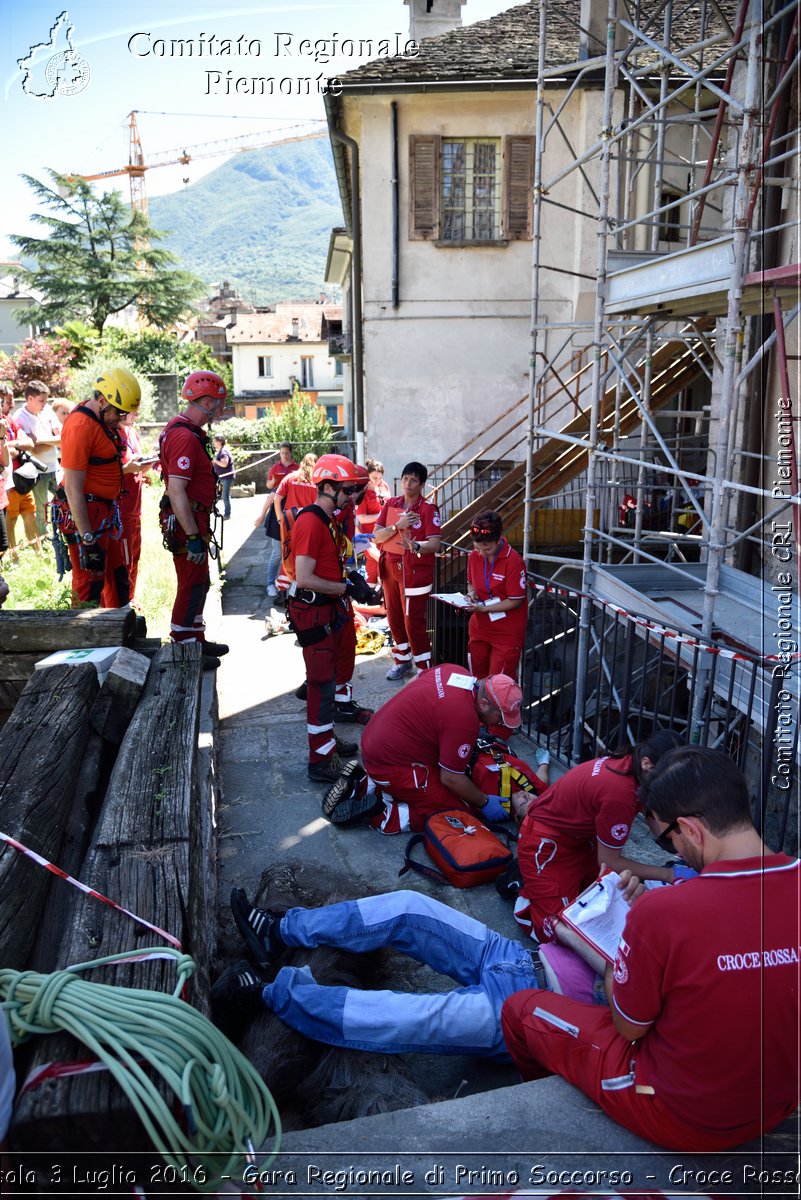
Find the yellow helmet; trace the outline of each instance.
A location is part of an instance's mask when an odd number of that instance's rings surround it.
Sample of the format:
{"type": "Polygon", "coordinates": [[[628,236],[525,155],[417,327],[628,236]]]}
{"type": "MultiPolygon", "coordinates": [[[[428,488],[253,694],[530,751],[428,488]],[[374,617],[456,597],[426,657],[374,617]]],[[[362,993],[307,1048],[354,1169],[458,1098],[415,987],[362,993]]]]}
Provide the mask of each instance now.
{"type": "Polygon", "coordinates": [[[101,395],[112,406],[126,413],[138,411],[141,399],[141,391],[139,383],[131,372],[123,367],[114,367],[106,371],[95,380],[94,387],[95,393],[101,395]]]}

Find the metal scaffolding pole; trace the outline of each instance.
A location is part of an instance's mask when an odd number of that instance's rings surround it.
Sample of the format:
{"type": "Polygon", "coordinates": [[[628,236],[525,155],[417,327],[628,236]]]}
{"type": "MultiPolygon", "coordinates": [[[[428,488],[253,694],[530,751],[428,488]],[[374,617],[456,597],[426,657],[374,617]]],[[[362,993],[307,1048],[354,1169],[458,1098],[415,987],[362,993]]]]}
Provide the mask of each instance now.
{"type": "MultiPolygon", "coordinates": [[[[599,210],[597,226],[597,274],[593,334],[593,362],[591,392],[591,410],[586,492],[583,566],[584,592],[591,572],[593,540],[591,536],[596,500],[595,480],[597,461],[592,452],[597,445],[599,413],[603,395],[603,373],[601,368],[607,261],[607,244],[609,233],[609,218],[613,101],[617,78],[617,66],[615,54],[615,37],[617,14],[617,0],[608,0],[606,56],[602,124],[602,148],[600,161],[599,210]]],[[[579,638],[576,681],[576,717],[574,721],[572,753],[576,762],[580,756],[583,725],[578,717],[584,702],[592,602],[588,594],[582,600],[579,621],[579,638]]]]}
{"type": "Polygon", "coordinates": [[[544,92],[544,73],[546,38],[547,0],[540,0],[536,113],[535,158],[532,228],[532,257],[531,350],[529,377],[529,401],[524,516],[523,555],[525,563],[530,547],[530,532],[532,513],[533,460],[535,437],[535,407],[540,378],[537,372],[540,328],[539,315],[539,273],[541,248],[542,198],[542,171],[544,140],[543,132],[545,99],[544,92]]]}

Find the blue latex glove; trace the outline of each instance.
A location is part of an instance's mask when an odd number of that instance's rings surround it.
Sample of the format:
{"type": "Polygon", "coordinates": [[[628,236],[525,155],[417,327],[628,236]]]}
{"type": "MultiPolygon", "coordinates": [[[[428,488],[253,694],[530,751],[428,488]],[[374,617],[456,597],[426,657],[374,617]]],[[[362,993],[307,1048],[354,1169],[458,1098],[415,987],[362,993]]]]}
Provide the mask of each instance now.
{"type": "Polygon", "coordinates": [[[699,873],[685,864],[675,863],[672,868],[673,872],[673,883],[676,884],[695,877],[699,873]]]}
{"type": "Polygon", "coordinates": [[[505,821],[509,819],[510,815],[509,811],[503,806],[502,797],[495,795],[489,795],[487,799],[487,804],[479,810],[481,817],[486,821],[505,821]]]}

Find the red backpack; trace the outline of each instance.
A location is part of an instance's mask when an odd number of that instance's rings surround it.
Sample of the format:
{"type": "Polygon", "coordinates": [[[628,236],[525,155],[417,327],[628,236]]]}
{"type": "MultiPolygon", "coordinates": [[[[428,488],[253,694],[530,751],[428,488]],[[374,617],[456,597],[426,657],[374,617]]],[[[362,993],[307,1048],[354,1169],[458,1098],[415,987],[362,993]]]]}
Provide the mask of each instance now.
{"type": "MultiPolygon", "coordinates": [[[[492,881],[508,867],[513,857],[511,850],[477,817],[459,808],[433,814],[426,819],[423,833],[414,835],[407,844],[404,865],[398,876],[403,875],[410,869],[438,882],[445,882],[461,889],[492,881]],[[414,861],[411,857],[412,850],[421,842],[435,867],[430,867],[414,861]]],[[[514,840],[512,831],[498,825],[499,832],[514,840]]]]}

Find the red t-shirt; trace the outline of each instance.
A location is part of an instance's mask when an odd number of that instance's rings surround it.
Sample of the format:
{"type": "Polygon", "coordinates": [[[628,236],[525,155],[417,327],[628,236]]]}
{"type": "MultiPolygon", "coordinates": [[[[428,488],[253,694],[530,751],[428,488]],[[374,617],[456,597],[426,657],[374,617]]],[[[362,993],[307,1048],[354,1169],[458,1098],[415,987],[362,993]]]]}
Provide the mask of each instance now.
{"type": "MultiPolygon", "coordinates": [[[[388,499],[383,505],[373,529],[391,527],[406,510],[415,513],[415,520],[405,531],[408,537],[416,541],[424,541],[431,537],[440,537],[441,527],[439,510],[436,505],[430,503],[420,496],[414,505],[406,509],[404,496],[388,499]]],[[[396,551],[384,551],[382,546],[382,552],[393,554],[399,557],[396,551]]],[[[433,571],[433,556],[427,556],[433,571]]]]}
{"type": "Polygon", "coordinates": [[[317,494],[317,488],[315,484],[305,482],[296,478],[295,473],[284,475],[277,489],[276,494],[281,497],[284,514],[288,516],[291,525],[293,519],[292,512],[293,508],[299,510],[316,502],[317,494]]]}
{"type": "Polygon", "coordinates": [[[61,436],[61,465],[65,469],[85,472],[83,490],[86,495],[95,495],[104,499],[115,500],[120,496],[123,480],[119,457],[115,457],[115,452],[120,446],[119,438],[104,431],[104,427],[77,407],[66,417],[61,436]],[[111,459],[111,461],[97,464],[90,463],[90,458],[111,459]]]}
{"type": "MultiPolygon", "coordinates": [[[[498,552],[493,560],[484,559],[476,550],[470,552],[468,559],[468,577],[470,584],[482,602],[494,597],[501,600],[526,597],[526,575],[523,559],[503,538],[498,552]]],[[[527,621],[527,607],[524,602],[516,609],[498,614],[492,619],[489,613],[473,613],[469,625],[469,636],[477,640],[503,644],[523,645],[527,621]]]]}
{"type": "MultiPolygon", "coordinates": [[[[324,580],[339,581],[343,579],[341,560],[342,534],[332,522],[333,529],[314,512],[301,512],[298,517],[292,531],[292,545],[293,557],[304,556],[311,557],[315,561],[314,573],[324,580]]],[[[333,602],[337,597],[331,597],[333,602]]]]}
{"type": "Polygon", "coordinates": [[[635,1047],[637,1084],[651,1085],[664,1103],[699,1130],[731,1131],[733,1143],[773,1126],[795,1109],[799,1101],[799,887],[799,862],[780,854],[758,858],[713,863],[689,881],[643,895],[633,906],[626,923],[614,967],[613,1003],[626,1020],[650,1027],[635,1047]]]}
{"type": "Polygon", "coordinates": [[[195,503],[210,507],[214,502],[216,495],[216,483],[211,460],[207,452],[208,437],[204,432],[179,415],[168,423],[161,436],[159,446],[159,456],[166,488],[171,476],[188,480],[187,498],[195,503]]]}
{"type": "Polygon", "coordinates": [[[625,843],[638,808],[632,758],[628,755],[621,759],[600,758],[575,766],[547,789],[532,807],[521,828],[521,844],[526,837],[526,826],[530,819],[543,823],[558,832],[562,831],[577,839],[596,838],[603,844],[618,849],[625,843]]]}
{"type": "Polygon", "coordinates": [[[414,762],[459,773],[465,773],[480,726],[475,703],[474,680],[460,665],[443,664],[424,672],[376,712],[362,734],[362,748],[366,758],[382,766],[407,766],[414,762]]]}
{"type": "MultiPolygon", "coordinates": [[[[356,508],[356,516],[360,518],[375,516],[380,513],[383,505],[383,501],[371,484],[367,490],[363,499],[356,508]]],[[[372,531],[375,523],[372,519],[364,523],[366,531],[372,531]]]]}
{"type": "Polygon", "coordinates": [[[267,478],[267,485],[269,490],[272,490],[278,486],[285,476],[300,469],[298,464],[293,461],[287,465],[283,464],[279,459],[279,462],[273,465],[269,470],[267,478]]]}

